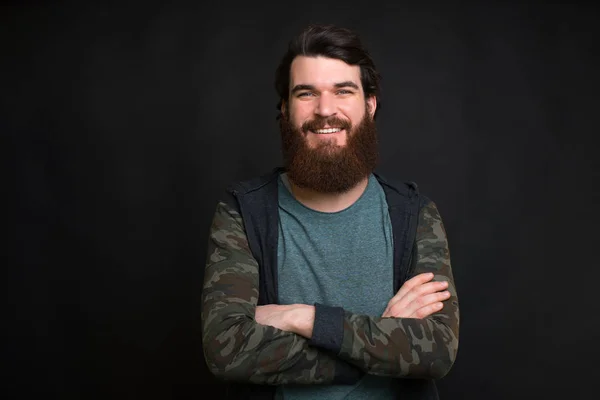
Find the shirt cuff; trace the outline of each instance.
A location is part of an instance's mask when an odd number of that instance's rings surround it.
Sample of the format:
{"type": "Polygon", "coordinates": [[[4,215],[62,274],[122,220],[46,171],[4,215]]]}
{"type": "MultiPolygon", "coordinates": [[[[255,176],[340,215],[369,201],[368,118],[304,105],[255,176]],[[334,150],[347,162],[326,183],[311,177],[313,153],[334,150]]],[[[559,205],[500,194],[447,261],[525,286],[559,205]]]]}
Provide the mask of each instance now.
{"type": "Polygon", "coordinates": [[[344,309],[341,307],[333,307],[315,303],[315,315],[312,336],[309,341],[309,345],[322,348],[331,351],[337,355],[341,349],[343,338],[344,309]]]}

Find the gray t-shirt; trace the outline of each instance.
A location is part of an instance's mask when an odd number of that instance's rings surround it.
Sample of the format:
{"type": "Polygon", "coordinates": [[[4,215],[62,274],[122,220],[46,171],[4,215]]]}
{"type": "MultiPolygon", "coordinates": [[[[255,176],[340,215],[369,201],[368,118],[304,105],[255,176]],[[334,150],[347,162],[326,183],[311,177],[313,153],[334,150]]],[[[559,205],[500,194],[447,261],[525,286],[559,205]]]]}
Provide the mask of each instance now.
{"type": "MultiPolygon", "coordinates": [[[[354,204],[342,211],[331,213],[320,212],[308,208],[296,200],[289,189],[289,183],[285,174],[279,179],[278,287],[280,304],[313,304],[317,302],[331,306],[340,306],[350,312],[378,317],[382,314],[393,294],[393,240],[391,223],[384,191],[374,176],[370,175],[366,190],[354,204]]],[[[287,385],[279,388],[278,397],[286,400],[315,399],[323,400],[346,399],[393,399],[395,395],[390,387],[391,379],[366,374],[363,379],[355,385],[287,385]]]]}

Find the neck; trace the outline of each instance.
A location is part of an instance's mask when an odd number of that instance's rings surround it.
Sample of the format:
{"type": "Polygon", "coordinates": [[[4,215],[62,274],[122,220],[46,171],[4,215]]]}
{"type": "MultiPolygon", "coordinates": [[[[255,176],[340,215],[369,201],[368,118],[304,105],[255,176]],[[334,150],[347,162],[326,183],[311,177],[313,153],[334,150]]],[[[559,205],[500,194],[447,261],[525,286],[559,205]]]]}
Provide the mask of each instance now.
{"type": "Polygon", "coordinates": [[[324,193],[297,186],[290,178],[289,181],[292,193],[297,200],[308,208],[321,212],[337,212],[346,209],[356,202],[364,192],[368,183],[368,177],[365,177],[352,188],[346,192],[342,193],[324,193]]]}

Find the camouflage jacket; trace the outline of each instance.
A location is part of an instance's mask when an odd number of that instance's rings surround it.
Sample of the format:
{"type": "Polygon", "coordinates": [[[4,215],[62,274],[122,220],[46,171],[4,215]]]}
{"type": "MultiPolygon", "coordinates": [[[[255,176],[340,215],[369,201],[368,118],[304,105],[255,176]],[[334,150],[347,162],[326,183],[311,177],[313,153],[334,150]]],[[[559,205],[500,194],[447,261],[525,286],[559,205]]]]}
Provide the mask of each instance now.
{"type": "MultiPolygon", "coordinates": [[[[258,240],[254,232],[264,219],[274,219],[275,223],[263,222],[276,227],[277,203],[276,197],[261,194],[248,204],[267,208],[262,218],[252,218],[247,206],[242,207],[238,190],[233,190],[226,201],[218,202],[210,230],[202,296],[202,343],[206,363],[213,374],[227,381],[267,385],[295,383],[314,384],[353,382],[363,373],[411,379],[398,379],[407,382],[438,379],[447,374],[454,362],[458,350],[459,312],[457,295],[452,273],[447,238],[436,204],[409,187],[400,188],[375,175],[388,194],[398,192],[407,199],[406,204],[415,204],[413,209],[406,205],[390,208],[391,219],[397,223],[394,229],[394,247],[403,247],[395,255],[395,268],[402,264],[405,268],[395,272],[395,291],[410,277],[425,272],[433,272],[437,281],[448,280],[451,297],[440,311],[424,319],[396,318],[353,314],[342,309],[319,305],[316,310],[313,338],[307,339],[299,335],[256,323],[254,316],[257,305],[276,302],[276,260],[271,256],[277,247],[273,234],[260,233],[258,240]],[[406,234],[414,231],[413,240],[406,234]]],[[[266,185],[264,177],[260,184],[240,186],[244,191],[261,191],[266,185]]]]}

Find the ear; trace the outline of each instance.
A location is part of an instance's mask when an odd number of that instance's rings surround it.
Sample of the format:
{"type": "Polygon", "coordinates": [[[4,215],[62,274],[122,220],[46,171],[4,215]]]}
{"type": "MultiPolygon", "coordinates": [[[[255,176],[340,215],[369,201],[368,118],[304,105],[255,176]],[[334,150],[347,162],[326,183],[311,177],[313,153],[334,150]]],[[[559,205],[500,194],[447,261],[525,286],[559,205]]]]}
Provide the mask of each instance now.
{"type": "Polygon", "coordinates": [[[372,95],[368,97],[366,101],[367,103],[367,108],[371,118],[373,118],[377,107],[377,100],[375,95],[372,95]]]}
{"type": "Polygon", "coordinates": [[[287,105],[285,100],[283,100],[282,99],[281,104],[280,110],[282,115],[285,115],[287,105]]]}

